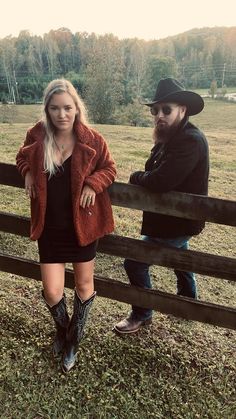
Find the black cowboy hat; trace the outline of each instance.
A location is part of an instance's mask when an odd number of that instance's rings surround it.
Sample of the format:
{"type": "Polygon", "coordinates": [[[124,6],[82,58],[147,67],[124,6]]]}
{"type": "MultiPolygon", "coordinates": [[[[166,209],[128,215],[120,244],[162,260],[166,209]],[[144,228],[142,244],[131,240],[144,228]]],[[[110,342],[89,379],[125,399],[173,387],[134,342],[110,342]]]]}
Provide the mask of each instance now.
{"type": "Polygon", "coordinates": [[[173,103],[177,103],[181,105],[185,105],[187,108],[187,115],[195,115],[201,112],[204,107],[204,102],[201,96],[194,92],[185,90],[184,86],[180,82],[175,79],[171,78],[167,78],[165,79],[161,79],[158,84],[154,98],[152,102],[146,103],[142,103],[145,105],[150,107],[158,103],[164,103],[168,102],[173,103]]]}

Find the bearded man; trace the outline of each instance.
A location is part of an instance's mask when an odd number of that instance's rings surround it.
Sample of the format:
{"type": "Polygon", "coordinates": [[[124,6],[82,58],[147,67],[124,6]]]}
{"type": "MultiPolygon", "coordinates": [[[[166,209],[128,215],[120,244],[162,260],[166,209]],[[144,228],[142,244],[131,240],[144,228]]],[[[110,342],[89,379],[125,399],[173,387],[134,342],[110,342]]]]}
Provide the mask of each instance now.
{"type": "MultiPolygon", "coordinates": [[[[203,133],[189,121],[189,116],[195,115],[201,112],[204,106],[204,102],[200,95],[186,90],[180,82],[172,78],[166,78],[159,81],[154,98],[151,102],[143,104],[149,107],[154,119],[154,129],[153,133],[154,145],[145,166],[145,171],[137,171],[131,174],[130,183],[142,186],[154,192],[161,193],[171,191],[177,191],[194,194],[208,195],[209,158],[208,145],[203,133]]],[[[205,224],[203,221],[187,219],[144,211],[141,231],[142,239],[153,243],[169,245],[181,249],[187,249],[191,237],[200,233],[203,229],[205,224]]],[[[140,307],[133,306],[129,317],[115,325],[114,329],[118,334],[135,333],[144,325],[150,324],[152,320],[152,310],[140,307]]],[[[131,284],[139,287],[152,288],[148,264],[125,259],[124,266],[131,284]]],[[[193,298],[197,299],[197,287],[194,273],[174,270],[177,280],[177,295],[193,298]]]]}

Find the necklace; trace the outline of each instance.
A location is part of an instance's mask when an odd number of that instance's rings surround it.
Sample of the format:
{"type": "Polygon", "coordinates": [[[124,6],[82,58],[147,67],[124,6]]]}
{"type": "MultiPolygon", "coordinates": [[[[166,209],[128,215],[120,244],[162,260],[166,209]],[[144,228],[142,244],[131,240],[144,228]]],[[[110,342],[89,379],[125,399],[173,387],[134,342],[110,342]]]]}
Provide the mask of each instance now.
{"type": "Polygon", "coordinates": [[[59,150],[63,152],[69,149],[73,144],[73,142],[63,143],[59,143],[58,145],[58,142],[56,143],[59,150]]]}
{"type": "Polygon", "coordinates": [[[63,153],[67,152],[72,149],[73,149],[75,142],[75,140],[74,135],[71,135],[71,136],[64,138],[63,137],[59,139],[55,138],[55,141],[58,148],[61,153],[63,153]]]}

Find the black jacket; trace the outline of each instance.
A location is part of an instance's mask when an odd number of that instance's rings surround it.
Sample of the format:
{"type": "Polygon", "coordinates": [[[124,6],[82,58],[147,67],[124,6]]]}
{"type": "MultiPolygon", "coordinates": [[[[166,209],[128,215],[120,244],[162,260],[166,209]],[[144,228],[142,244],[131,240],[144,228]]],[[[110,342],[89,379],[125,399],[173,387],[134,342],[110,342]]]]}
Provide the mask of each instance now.
{"type": "MultiPolygon", "coordinates": [[[[167,143],[163,144],[158,143],[152,148],[150,156],[146,163],[144,172],[138,171],[130,175],[130,183],[137,184],[156,192],[180,191],[182,192],[203,195],[207,195],[208,191],[209,159],[208,145],[205,136],[200,130],[186,119],[180,126],[175,134],[167,143]]],[[[177,217],[167,216],[161,214],[148,212],[143,212],[143,220],[141,233],[149,236],[165,238],[173,238],[185,235],[191,236],[199,234],[206,224],[202,221],[185,219],[177,217]]]]}

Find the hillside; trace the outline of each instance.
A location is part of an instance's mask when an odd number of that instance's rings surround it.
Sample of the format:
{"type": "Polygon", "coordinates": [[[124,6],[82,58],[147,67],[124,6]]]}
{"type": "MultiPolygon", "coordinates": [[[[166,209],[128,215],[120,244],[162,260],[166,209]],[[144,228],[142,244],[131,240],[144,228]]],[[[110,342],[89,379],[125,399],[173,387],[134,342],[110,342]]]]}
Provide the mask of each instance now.
{"type": "Polygon", "coordinates": [[[120,40],[112,34],[101,35],[80,33],[73,34],[70,30],[63,28],[52,30],[42,37],[30,35],[28,31],[21,31],[18,37],[0,39],[0,101],[26,104],[41,102],[44,88],[51,79],[62,77],[69,78],[86,102],[95,123],[103,123],[110,124],[114,122],[114,115],[121,107],[125,107],[136,102],[145,97],[152,97],[159,79],[163,77],[173,76],[181,80],[187,88],[196,89],[209,89],[213,80],[222,90],[230,86],[236,86],[236,27],[224,28],[211,28],[193,29],[178,35],[159,40],[145,41],[137,39],[128,39],[120,40]]]}

